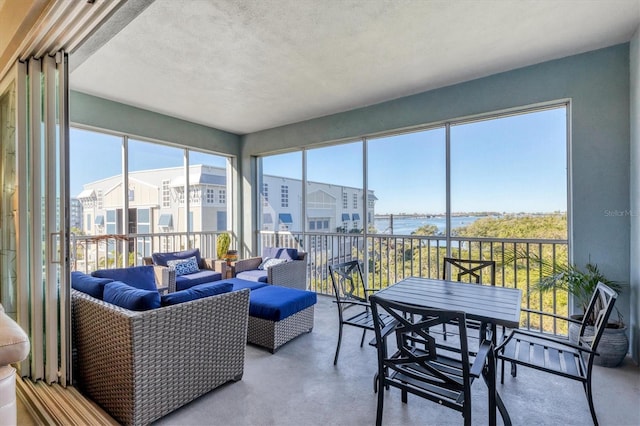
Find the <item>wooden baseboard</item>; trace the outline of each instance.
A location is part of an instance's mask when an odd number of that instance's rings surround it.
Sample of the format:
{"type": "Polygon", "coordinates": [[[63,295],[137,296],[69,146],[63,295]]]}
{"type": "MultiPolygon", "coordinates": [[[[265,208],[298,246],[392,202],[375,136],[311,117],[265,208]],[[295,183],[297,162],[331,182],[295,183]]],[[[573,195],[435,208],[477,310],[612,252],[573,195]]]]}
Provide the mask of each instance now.
{"type": "Polygon", "coordinates": [[[50,425],[115,425],[119,424],[95,403],[82,395],[77,389],[72,386],[63,387],[58,384],[49,385],[41,381],[33,382],[29,379],[16,378],[17,397],[21,399],[25,407],[36,423],[50,425]]]}

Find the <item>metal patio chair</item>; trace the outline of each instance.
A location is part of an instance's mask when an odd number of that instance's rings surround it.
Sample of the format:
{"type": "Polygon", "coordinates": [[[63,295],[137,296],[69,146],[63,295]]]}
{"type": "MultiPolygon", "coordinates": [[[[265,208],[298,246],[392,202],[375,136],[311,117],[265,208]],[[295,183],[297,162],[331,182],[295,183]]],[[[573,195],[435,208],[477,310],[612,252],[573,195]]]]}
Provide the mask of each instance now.
{"type": "MultiPolygon", "coordinates": [[[[496,276],[496,262],[492,260],[478,260],[444,257],[443,262],[443,280],[453,280],[461,282],[466,282],[478,284],[483,284],[483,279],[484,273],[488,268],[489,274],[489,285],[495,286],[496,276]]],[[[479,330],[480,335],[482,339],[486,333],[486,329],[477,321],[467,320],[467,328],[479,330]]],[[[444,339],[446,340],[447,336],[445,323],[443,325],[444,339]]]]}
{"type": "MultiPolygon", "coordinates": [[[[341,343],[344,325],[352,326],[363,329],[362,339],[360,345],[362,348],[367,330],[373,331],[374,324],[369,301],[369,295],[377,290],[368,290],[362,274],[362,269],[359,261],[354,260],[328,266],[336,300],[333,302],[337,304],[339,319],[339,329],[338,340],[334,360],[334,365],[337,364],[341,343]],[[348,316],[344,313],[349,309],[348,316]]],[[[382,321],[385,321],[387,317],[383,316],[382,321]]]]}
{"type": "Polygon", "coordinates": [[[570,379],[580,381],[583,385],[594,425],[598,424],[593,402],[592,383],[592,372],[594,359],[597,354],[597,348],[607,323],[617,297],[617,293],[604,284],[598,283],[584,316],[582,322],[562,317],[561,318],[581,324],[580,329],[578,343],[576,344],[549,336],[523,330],[514,329],[504,341],[496,347],[496,358],[501,361],[501,383],[504,383],[504,361],[510,361],[512,366],[511,376],[516,376],[515,365],[522,365],[570,379]],[[593,336],[584,336],[590,318],[595,319],[593,336]]]}
{"type": "MultiPolygon", "coordinates": [[[[482,375],[489,388],[489,403],[494,415],[489,421],[494,424],[497,400],[495,389],[495,361],[493,357],[493,347],[490,341],[483,341],[473,361],[468,350],[466,328],[465,313],[456,311],[429,309],[387,300],[380,296],[373,295],[370,299],[374,318],[378,357],[378,369],[375,389],[378,393],[376,423],[377,426],[382,424],[385,388],[393,387],[401,390],[402,403],[407,403],[407,397],[409,393],[461,412],[463,416],[465,425],[471,425],[471,384],[482,375]],[[438,344],[436,337],[429,333],[429,328],[445,324],[457,327],[459,339],[455,339],[457,345],[449,344],[445,346],[438,344]],[[377,319],[384,313],[393,317],[386,325],[377,319]],[[393,334],[395,338],[386,339],[393,334]]],[[[506,425],[510,423],[507,417],[506,425]]]]}
{"type": "Polygon", "coordinates": [[[496,275],[496,265],[495,261],[489,260],[480,260],[464,259],[448,257],[444,257],[443,262],[443,280],[453,280],[455,276],[456,281],[474,280],[476,284],[483,284],[483,272],[485,268],[489,268],[489,285],[495,285],[496,275]]]}

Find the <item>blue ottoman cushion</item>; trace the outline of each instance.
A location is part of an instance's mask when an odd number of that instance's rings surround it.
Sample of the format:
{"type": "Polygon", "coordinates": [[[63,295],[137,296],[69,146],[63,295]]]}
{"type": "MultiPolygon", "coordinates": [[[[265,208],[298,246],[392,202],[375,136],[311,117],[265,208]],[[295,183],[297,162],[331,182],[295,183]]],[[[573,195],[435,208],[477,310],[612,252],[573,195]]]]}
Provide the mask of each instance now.
{"type": "Polygon", "coordinates": [[[288,317],[309,307],[314,305],[317,301],[316,293],[308,291],[289,288],[270,285],[250,291],[250,298],[249,315],[255,317],[273,321],[279,321],[288,317]]]}
{"type": "Polygon", "coordinates": [[[236,278],[257,282],[261,282],[266,283],[268,282],[268,274],[267,270],[260,270],[256,269],[254,270],[249,270],[236,273],[236,278]]]}
{"type": "Polygon", "coordinates": [[[211,270],[198,270],[200,271],[191,274],[176,276],[176,291],[187,289],[192,287],[196,285],[218,281],[222,279],[222,273],[211,270]]]}
{"type": "Polygon", "coordinates": [[[233,291],[235,291],[246,288],[253,290],[261,288],[267,286],[267,284],[262,282],[251,281],[238,278],[227,279],[222,281],[226,283],[231,283],[233,286],[233,291]]]}
{"type": "Polygon", "coordinates": [[[161,306],[168,306],[215,295],[229,292],[233,290],[233,284],[229,282],[217,282],[213,283],[208,283],[196,285],[187,289],[164,295],[161,296],[161,306]]]}

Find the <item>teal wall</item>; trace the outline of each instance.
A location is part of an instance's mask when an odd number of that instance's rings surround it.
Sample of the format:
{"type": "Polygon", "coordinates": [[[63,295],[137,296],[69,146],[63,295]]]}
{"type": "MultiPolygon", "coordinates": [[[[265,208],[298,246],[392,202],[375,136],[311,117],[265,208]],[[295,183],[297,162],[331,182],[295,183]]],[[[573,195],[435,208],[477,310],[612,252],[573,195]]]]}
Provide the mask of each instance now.
{"type": "Polygon", "coordinates": [[[144,138],[150,138],[236,156],[240,154],[240,139],[238,135],[138,108],[71,90],[70,99],[70,120],[73,125],[83,125],[144,138]]]}
{"type": "Polygon", "coordinates": [[[630,321],[631,353],[636,364],[640,364],[640,27],[633,37],[630,44],[630,72],[631,100],[630,105],[631,161],[630,186],[631,238],[630,261],[631,270],[630,275],[631,294],[630,303],[631,310],[630,321]]]}
{"type": "MultiPolygon", "coordinates": [[[[561,99],[571,99],[571,151],[572,233],[573,261],[582,266],[591,259],[609,278],[629,284],[630,262],[630,218],[628,214],[630,206],[630,161],[630,114],[629,42],[620,45],[531,66],[371,106],[251,134],[243,137],[242,157],[245,183],[255,174],[255,165],[249,157],[265,152],[274,152],[336,140],[353,138],[369,134],[561,99]]],[[[625,319],[629,320],[629,293],[627,285],[617,305],[625,319]]],[[[242,194],[246,212],[254,205],[255,195],[246,188],[242,194]]],[[[245,232],[246,246],[254,244],[252,232],[245,232]]]]}

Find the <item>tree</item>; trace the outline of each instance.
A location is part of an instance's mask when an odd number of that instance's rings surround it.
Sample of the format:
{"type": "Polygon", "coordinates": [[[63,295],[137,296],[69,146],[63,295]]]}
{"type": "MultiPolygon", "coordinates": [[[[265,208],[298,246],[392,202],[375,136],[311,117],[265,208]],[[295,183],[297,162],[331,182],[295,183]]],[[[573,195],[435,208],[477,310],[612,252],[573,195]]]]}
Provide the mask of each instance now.
{"type": "Polygon", "coordinates": [[[435,225],[431,224],[427,224],[420,227],[411,233],[411,235],[415,235],[432,236],[437,234],[438,232],[438,227],[435,225]]]}
{"type": "Polygon", "coordinates": [[[513,238],[530,238],[563,239],[567,239],[567,221],[566,214],[551,214],[547,215],[529,215],[525,216],[515,215],[509,215],[501,217],[488,217],[479,219],[468,225],[457,229],[454,235],[465,237],[513,238]]]}

